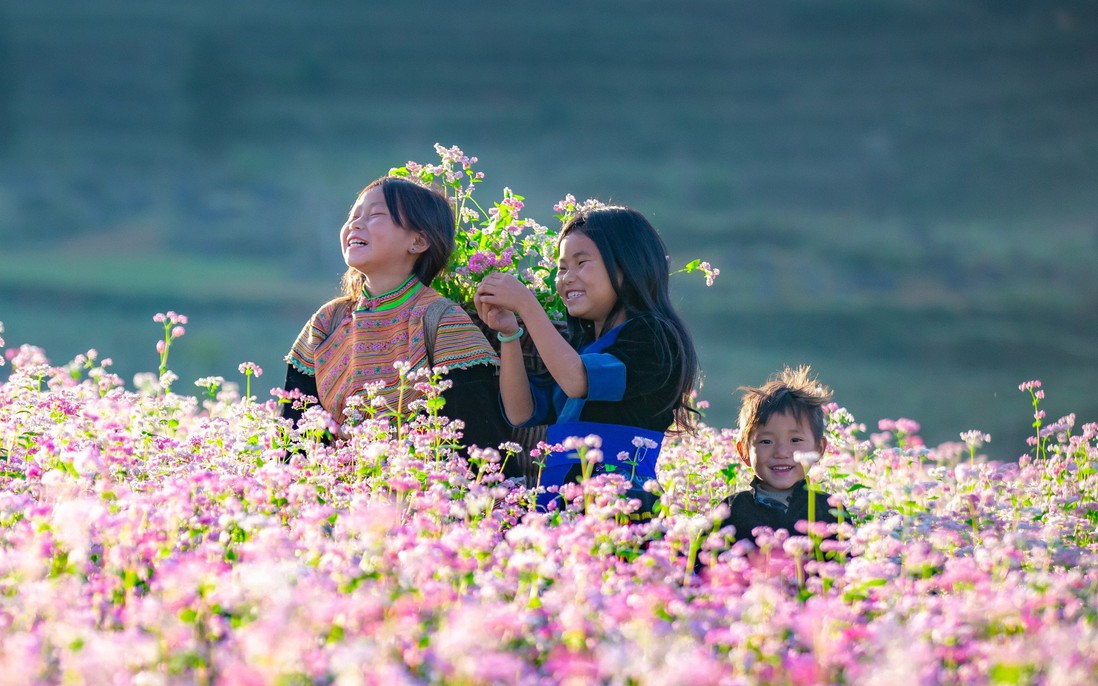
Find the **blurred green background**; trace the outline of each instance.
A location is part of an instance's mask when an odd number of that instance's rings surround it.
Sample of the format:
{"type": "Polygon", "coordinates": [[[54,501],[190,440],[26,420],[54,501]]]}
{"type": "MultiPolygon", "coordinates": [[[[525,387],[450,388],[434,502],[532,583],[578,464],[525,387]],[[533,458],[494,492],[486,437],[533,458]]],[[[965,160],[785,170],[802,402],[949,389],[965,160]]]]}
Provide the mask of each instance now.
{"type": "Polygon", "coordinates": [[[992,434],[991,455],[1008,460],[1024,452],[1032,410],[1017,384],[1036,377],[1045,382],[1049,420],[1076,411],[1081,422],[1098,420],[1095,365],[1098,342],[1098,4],[1090,1],[874,0],[454,2],[5,0],[0,5],[0,313],[8,346],[36,343],[58,364],[94,346],[125,378],[157,368],[155,312],[175,309],[192,320],[169,361],[186,393],[197,377],[215,374],[238,380],[237,364],[252,360],[264,368],[259,397],[283,380],[282,356],[309,315],[334,292],[342,266],[336,237],[344,213],[363,184],[407,160],[434,161],[435,141],[478,156],[487,180],[477,192],[482,202],[500,197],[504,185],[527,197],[526,214],[549,224],[553,203],[567,193],[630,204],[648,215],[666,237],[676,267],[701,256],[723,271],[712,289],[695,276],[674,277],[675,300],[695,333],[704,369],[709,424],[732,425],[741,384],[758,384],[783,364],[811,363],[855,416],[875,431],[877,418],[913,417],[933,444],[977,428],[992,434]]]}

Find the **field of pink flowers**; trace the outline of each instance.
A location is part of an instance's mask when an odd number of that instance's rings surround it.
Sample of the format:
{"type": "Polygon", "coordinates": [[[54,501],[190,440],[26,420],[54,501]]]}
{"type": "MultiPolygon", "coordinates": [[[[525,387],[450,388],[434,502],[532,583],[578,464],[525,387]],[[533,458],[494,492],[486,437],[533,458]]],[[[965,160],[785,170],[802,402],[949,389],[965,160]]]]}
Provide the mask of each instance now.
{"type": "Polygon", "coordinates": [[[1048,424],[1040,412],[1040,384],[1024,383],[1018,401],[1034,403],[1035,429],[1031,455],[993,462],[981,453],[987,437],[972,431],[955,444],[924,448],[910,420],[884,421],[870,434],[840,407],[830,410],[832,449],[812,470],[813,481],[842,500],[846,520],[818,548],[808,536],[763,535],[758,552],[729,546],[719,502],[749,481],[732,448],[735,430],[704,427],[696,437],[673,440],[660,461],[661,516],[629,524],[620,476],[604,475],[572,488],[573,505],[552,513],[531,511],[532,490],[501,479],[496,451],[475,452],[469,462],[454,455],[452,426],[432,415],[410,422],[375,416],[351,428],[346,442],[331,448],[317,438],[330,421],[314,409],[298,431],[278,418],[278,400],[251,399],[246,384],[261,369],[241,364],[244,388],[220,378],[201,379],[200,398],[175,392],[166,357],[184,322],[167,317],[159,372],[124,383],[95,352],[53,366],[41,350],[27,345],[7,349],[8,379],[0,388],[0,684],[509,684],[1092,684],[1098,681],[1098,425],[1074,426],[1073,416],[1048,424]]]}

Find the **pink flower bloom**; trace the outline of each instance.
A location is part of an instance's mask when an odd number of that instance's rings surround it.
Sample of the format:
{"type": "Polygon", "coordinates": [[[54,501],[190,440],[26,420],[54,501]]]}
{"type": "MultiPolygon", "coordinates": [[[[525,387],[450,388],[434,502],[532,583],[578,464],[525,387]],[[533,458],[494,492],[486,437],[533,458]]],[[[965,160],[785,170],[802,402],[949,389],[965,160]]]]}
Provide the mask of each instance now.
{"type": "Polygon", "coordinates": [[[573,195],[567,194],[564,198],[553,205],[553,211],[559,214],[563,214],[576,204],[576,199],[573,195]]]}
{"type": "Polygon", "coordinates": [[[803,557],[812,551],[813,545],[811,539],[805,536],[791,536],[783,542],[783,549],[786,553],[795,557],[803,557]]]}
{"type": "Polygon", "coordinates": [[[494,264],[493,255],[484,251],[478,251],[469,257],[468,262],[468,268],[471,273],[476,274],[480,274],[489,270],[494,264]]]}
{"type": "Polygon", "coordinates": [[[243,374],[248,375],[253,375],[256,377],[262,376],[263,371],[260,366],[252,362],[243,362],[238,367],[238,371],[243,374]]]}
{"type": "Polygon", "coordinates": [[[917,434],[920,431],[921,427],[919,423],[913,420],[905,418],[898,418],[895,423],[897,430],[909,435],[917,434]]]}

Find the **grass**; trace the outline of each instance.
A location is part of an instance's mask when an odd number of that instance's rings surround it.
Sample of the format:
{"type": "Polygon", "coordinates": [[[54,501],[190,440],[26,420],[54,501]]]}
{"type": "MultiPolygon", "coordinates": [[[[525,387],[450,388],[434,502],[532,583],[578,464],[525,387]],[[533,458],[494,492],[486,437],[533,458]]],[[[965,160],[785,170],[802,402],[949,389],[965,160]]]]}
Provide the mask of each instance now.
{"type": "Polygon", "coordinates": [[[291,305],[312,304],[325,297],[334,297],[334,288],[278,277],[283,268],[278,262],[232,258],[212,258],[196,255],[130,255],[105,252],[100,255],[59,255],[46,249],[5,251],[0,257],[0,290],[75,293],[95,299],[127,298],[137,295],[145,299],[247,305],[291,305]]]}

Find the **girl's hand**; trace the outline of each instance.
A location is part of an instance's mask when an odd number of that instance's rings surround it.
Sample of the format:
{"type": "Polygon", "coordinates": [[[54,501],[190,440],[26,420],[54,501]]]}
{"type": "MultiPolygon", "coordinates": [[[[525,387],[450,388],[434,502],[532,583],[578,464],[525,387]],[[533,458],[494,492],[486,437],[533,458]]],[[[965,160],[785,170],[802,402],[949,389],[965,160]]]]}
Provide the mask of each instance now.
{"type": "Polygon", "coordinates": [[[519,327],[515,313],[498,305],[487,303],[482,295],[483,282],[474,294],[474,303],[479,317],[489,328],[505,335],[510,335],[516,332],[519,327]]]}
{"type": "Polygon", "coordinates": [[[499,307],[521,316],[525,319],[530,307],[540,307],[534,294],[512,274],[499,272],[493,272],[486,275],[478,286],[476,298],[486,304],[499,307]]]}

